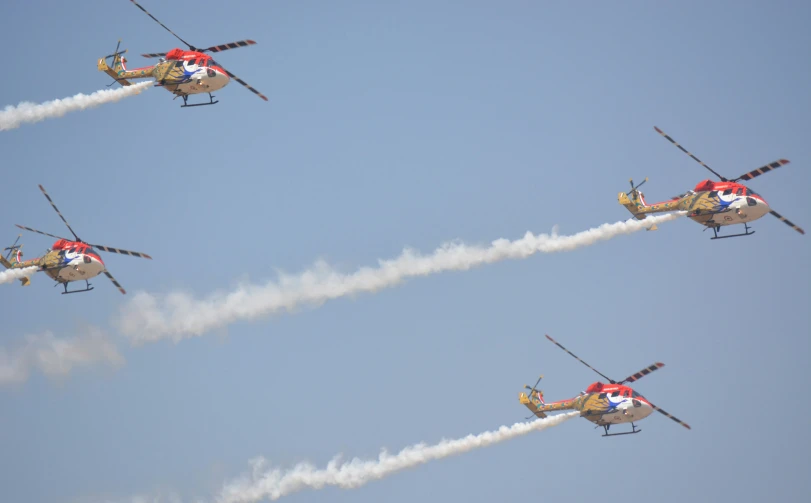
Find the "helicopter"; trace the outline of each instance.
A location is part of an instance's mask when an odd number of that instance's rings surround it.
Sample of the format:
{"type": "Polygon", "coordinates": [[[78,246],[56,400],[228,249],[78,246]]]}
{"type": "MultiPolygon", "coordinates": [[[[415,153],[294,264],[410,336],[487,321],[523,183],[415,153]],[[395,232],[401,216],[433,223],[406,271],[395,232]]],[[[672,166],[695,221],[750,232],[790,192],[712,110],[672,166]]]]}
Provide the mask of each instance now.
{"type": "MultiPolygon", "coordinates": [[[[104,251],[149,259],[153,258],[147,254],[94,244],[89,244],[79,238],[58,209],[42,185],[38,186],[73,235],[76,241],[71,240],[21,225],[15,224],[18,228],[52,237],[58,240],[42,256],[27,260],[22,259],[22,244],[17,245],[20,235],[11,247],[4,248],[10,252],[4,257],[0,255],[0,263],[8,269],[22,269],[30,267],[39,267],[38,271],[43,271],[58,284],[62,284],[64,288],[63,294],[86,292],[94,289],[88,280],[102,273],[109,278],[122,294],[126,294],[125,290],[113,276],[108,271],[104,262],[96,249],[104,251]],[[86,289],[68,291],[68,284],[77,281],[86,281],[86,289]]],[[[30,286],[30,278],[19,278],[23,286],[30,286]]]]}
{"type": "Polygon", "coordinates": [[[657,132],[720,179],[720,181],[702,180],[692,190],[674,197],[669,200],[649,205],[645,202],[643,193],[639,189],[648,179],[648,177],[635,187],[631,178],[631,191],[618,194],[619,203],[640,220],[653,213],[676,211],[687,211],[689,218],[705,226],[705,230],[711,228],[714,233],[713,239],[747,236],[756,233],[747,225],[769,213],[785,223],[801,234],[805,234],[804,230],[771,208],[769,204],[755,191],[738,182],[739,180],[746,181],[790,163],[785,159],[780,159],[730,180],[719,174],[654,125],[657,132]],[[718,234],[722,226],[742,224],[746,227],[743,233],[720,236],[718,234]]]}
{"type": "Polygon", "coordinates": [[[206,53],[210,52],[215,53],[256,44],[254,40],[243,40],[201,49],[190,44],[181,38],[135,1],[131,0],[133,4],[190,48],[186,51],[179,48],[175,48],[165,53],[157,53],[141,54],[146,58],[160,58],[159,62],[154,65],[130,70],[126,68],[126,59],[123,55],[127,50],[119,51],[120,39],[113,53],[98,60],[97,69],[106,73],[115,81],[124,86],[132,85],[131,79],[154,78],[156,87],[162,87],[175,95],[174,99],[181,97],[184,103],[181,108],[216,104],[215,96],[211,93],[225,87],[232,78],[265,101],[269,101],[267,97],[223,67],[206,53]],[[210,101],[206,103],[187,104],[189,95],[208,93],[210,101]],[[112,57],[112,68],[107,62],[112,57]]]}
{"type": "Polygon", "coordinates": [[[546,404],[543,393],[537,387],[544,375],[540,376],[533,388],[525,384],[525,388],[529,390],[529,394],[523,392],[519,393],[519,402],[525,405],[536,417],[545,418],[550,411],[578,410],[582,417],[604,428],[603,437],[632,434],[642,432],[634,423],[647,417],[656,410],[686,428],[691,429],[689,425],[657,406],[625,384],[634,382],[665,365],[657,362],[618,382],[609,378],[592,367],[552,338],[546,335],[549,340],[605,379],[609,383],[594,382],[576,397],[546,404]],[[630,423],[633,430],[619,433],[608,433],[611,425],[630,423]]]}

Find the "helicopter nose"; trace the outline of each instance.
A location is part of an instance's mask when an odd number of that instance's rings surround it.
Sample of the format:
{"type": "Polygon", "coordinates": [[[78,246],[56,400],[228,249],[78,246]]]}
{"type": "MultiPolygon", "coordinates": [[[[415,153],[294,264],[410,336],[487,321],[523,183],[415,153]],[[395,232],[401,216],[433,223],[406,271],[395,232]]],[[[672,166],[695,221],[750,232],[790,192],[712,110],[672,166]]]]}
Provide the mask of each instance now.
{"type": "Polygon", "coordinates": [[[85,268],[93,271],[97,273],[97,274],[101,272],[105,269],[105,265],[101,259],[90,255],[84,255],[83,260],[85,268]]]}
{"type": "Polygon", "coordinates": [[[216,68],[208,68],[207,73],[209,86],[213,89],[220,89],[227,85],[230,81],[230,77],[225,73],[216,68]]]}
{"type": "Polygon", "coordinates": [[[752,210],[756,211],[760,215],[770,212],[770,208],[768,204],[765,200],[752,197],[748,196],[746,199],[747,206],[752,210]]]}

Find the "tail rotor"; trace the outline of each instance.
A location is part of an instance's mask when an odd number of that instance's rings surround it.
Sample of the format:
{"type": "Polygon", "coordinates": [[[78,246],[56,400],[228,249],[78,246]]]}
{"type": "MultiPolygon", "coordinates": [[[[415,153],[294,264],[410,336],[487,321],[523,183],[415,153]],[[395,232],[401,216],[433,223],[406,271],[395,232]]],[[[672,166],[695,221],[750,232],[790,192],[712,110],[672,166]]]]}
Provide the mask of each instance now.
{"type": "Polygon", "coordinates": [[[534,386],[531,387],[527,385],[524,386],[524,388],[529,390],[528,396],[532,397],[533,393],[537,393],[539,399],[543,404],[543,392],[538,390],[537,387],[540,382],[543,378],[545,376],[541,375],[536,382],[534,386]]]}
{"type": "Polygon", "coordinates": [[[127,86],[131,85],[130,82],[125,79],[119,79],[117,73],[117,63],[121,57],[123,59],[122,55],[126,53],[127,49],[119,51],[121,39],[119,39],[116,46],[115,51],[111,54],[99,59],[98,62],[98,69],[108,74],[114,81],[105,87],[110,87],[117,82],[123,86],[127,86]],[[107,63],[108,58],[112,58],[112,68],[107,63]]]}
{"type": "MultiPolygon", "coordinates": [[[[538,385],[544,376],[540,375],[534,386],[525,385],[524,388],[528,390],[527,397],[529,400],[526,405],[532,410],[531,405],[533,396],[537,397],[541,405],[545,404],[543,397],[543,392],[537,389],[538,385]]],[[[533,414],[525,418],[526,421],[534,417],[541,417],[534,413],[533,414]]]]}
{"type": "Polygon", "coordinates": [[[127,52],[127,49],[122,50],[124,51],[119,51],[121,41],[123,40],[119,39],[117,43],[117,45],[113,54],[105,56],[104,58],[106,59],[110,58],[114,58],[117,56],[122,55],[127,52]]]}
{"type": "Polygon", "coordinates": [[[638,193],[638,189],[645,183],[649,180],[648,179],[647,176],[642,182],[635,186],[634,187],[633,181],[631,178],[629,181],[631,186],[631,190],[629,192],[625,192],[627,196],[632,197],[632,194],[634,194],[638,193]]]}
{"type": "Polygon", "coordinates": [[[11,255],[14,251],[19,249],[22,248],[23,244],[17,245],[22,235],[20,233],[15,241],[11,246],[4,248],[4,251],[8,250],[8,252],[5,257],[7,261],[11,255]]]}
{"type": "MultiPolygon", "coordinates": [[[[21,257],[21,252],[19,251],[23,246],[23,244],[17,244],[21,237],[21,233],[11,246],[4,248],[4,251],[8,251],[4,257],[0,253],[0,263],[4,268],[9,269],[15,268],[20,261],[21,257]],[[13,252],[18,251],[10,263],[9,259],[13,252]]],[[[19,279],[23,287],[30,285],[30,278],[26,276],[19,279]]]]}

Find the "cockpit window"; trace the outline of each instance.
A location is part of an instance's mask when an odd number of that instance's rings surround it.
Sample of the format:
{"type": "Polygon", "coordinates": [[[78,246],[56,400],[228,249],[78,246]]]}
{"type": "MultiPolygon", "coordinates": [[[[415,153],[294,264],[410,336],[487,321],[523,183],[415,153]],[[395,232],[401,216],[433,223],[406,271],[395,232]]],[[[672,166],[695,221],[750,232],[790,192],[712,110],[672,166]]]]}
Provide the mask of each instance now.
{"type": "Polygon", "coordinates": [[[628,397],[629,395],[629,393],[626,389],[623,393],[623,397],[628,397]]]}
{"type": "Polygon", "coordinates": [[[758,196],[760,194],[758,194],[753,190],[749,188],[746,189],[746,194],[749,195],[754,195],[758,196]]]}
{"type": "Polygon", "coordinates": [[[605,393],[600,393],[598,396],[599,399],[603,399],[606,398],[607,394],[605,393]]]}
{"type": "Polygon", "coordinates": [[[726,189],[723,193],[723,195],[728,195],[732,193],[732,189],[726,189]]]}
{"type": "Polygon", "coordinates": [[[645,398],[642,395],[635,391],[632,392],[632,397],[635,398],[645,398]]]}
{"type": "Polygon", "coordinates": [[[610,395],[613,397],[615,397],[619,396],[620,392],[619,390],[614,392],[610,395]]]}
{"type": "Polygon", "coordinates": [[[738,188],[736,192],[736,195],[741,196],[743,193],[743,188],[738,188]]]}
{"type": "Polygon", "coordinates": [[[89,256],[85,255],[83,257],[83,262],[87,264],[91,263],[91,258],[89,256]]]}

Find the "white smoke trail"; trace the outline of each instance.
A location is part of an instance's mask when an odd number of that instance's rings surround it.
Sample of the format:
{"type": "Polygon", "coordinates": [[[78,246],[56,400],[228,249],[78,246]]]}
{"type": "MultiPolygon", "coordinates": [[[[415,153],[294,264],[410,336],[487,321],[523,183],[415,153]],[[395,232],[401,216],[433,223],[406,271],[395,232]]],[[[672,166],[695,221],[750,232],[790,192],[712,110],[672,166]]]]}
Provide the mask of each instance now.
{"type": "Polygon", "coordinates": [[[39,335],[29,335],[24,338],[24,343],[12,350],[0,347],[0,386],[26,382],[32,369],[37,369],[49,377],[66,376],[75,367],[104,363],[114,366],[122,365],[124,360],[113,343],[104,332],[97,329],[91,329],[81,336],[66,339],[58,338],[49,332],[39,335]]]}
{"type": "MultiPolygon", "coordinates": [[[[71,499],[71,503],[184,503],[183,498],[175,492],[171,491],[159,491],[153,494],[138,495],[127,497],[116,497],[89,495],[71,499]]],[[[205,503],[204,500],[198,498],[196,499],[187,499],[186,503],[205,503]]]]}
{"type": "Polygon", "coordinates": [[[395,455],[389,455],[384,449],[377,460],[361,460],[356,458],[341,464],[339,458],[335,458],[323,469],[318,469],[307,463],[302,463],[285,472],[278,469],[264,470],[266,462],[262,458],[252,461],[253,473],[228,483],[224,486],[218,499],[219,503],[233,503],[254,502],[264,499],[275,500],[307,488],[318,490],[328,486],[335,486],[343,488],[356,488],[406,469],[435,460],[485,447],[557,425],[580,414],[576,411],[529,422],[517,423],[509,427],[501,426],[497,431],[490,431],[454,440],[445,440],[430,446],[422,443],[407,447],[395,455]]]}
{"type": "Polygon", "coordinates": [[[568,236],[558,236],[554,229],[552,235],[527,233],[523,238],[513,241],[503,239],[495,240],[488,248],[455,243],[445,244],[426,257],[406,248],[397,259],[380,261],[377,268],[365,267],[351,274],[339,273],[323,262],[317,262],[314,267],[296,276],[281,274],[278,282],[269,282],[264,285],[241,285],[229,293],[214,293],[206,299],[197,300],[186,294],[177,292],[158,297],[141,291],[123,308],[117,321],[118,329],[136,344],[170,338],[177,342],[185,338],[199,335],[237,320],[254,318],[284,310],[291,311],[301,304],[317,305],[331,299],[363,292],[372,292],[395,285],[410,277],[425,276],[451,270],[465,270],[477,266],[509,259],[526,258],[540,252],[547,253],[572,250],[625,234],[636,232],[656,224],[676,219],[686,213],[679,212],[646,218],[644,221],[634,220],[607,224],[568,236]]]}
{"type": "Polygon", "coordinates": [[[99,90],[89,95],[81,94],[66,98],[49,101],[39,104],[28,102],[21,102],[16,107],[11,105],[6,106],[5,110],[0,110],[0,131],[18,128],[23,123],[35,123],[50,118],[60,117],[69,112],[78,111],[99,106],[103,104],[115,102],[127,97],[138,94],[149,87],[153,82],[145,81],[130,86],[113,89],[99,90]]]}
{"type": "Polygon", "coordinates": [[[33,266],[19,269],[9,269],[4,271],[0,271],[0,284],[9,283],[17,279],[20,279],[31,276],[38,271],[38,267],[33,266]]]}

